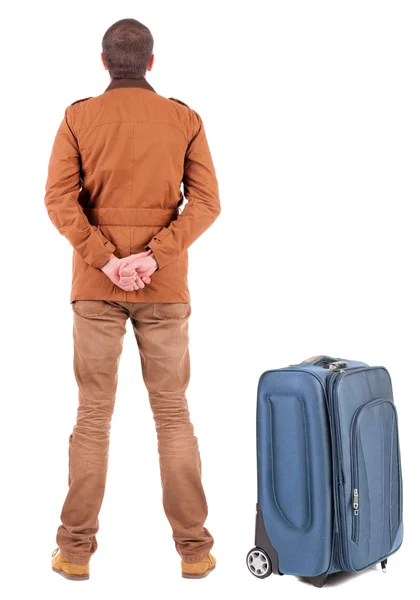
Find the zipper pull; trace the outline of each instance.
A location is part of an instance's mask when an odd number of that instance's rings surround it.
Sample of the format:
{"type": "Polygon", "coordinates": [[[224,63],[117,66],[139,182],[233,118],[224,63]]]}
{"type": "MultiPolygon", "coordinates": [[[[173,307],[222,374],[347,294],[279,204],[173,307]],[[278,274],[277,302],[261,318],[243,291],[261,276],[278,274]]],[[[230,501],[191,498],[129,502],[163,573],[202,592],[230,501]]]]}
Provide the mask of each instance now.
{"type": "Polygon", "coordinates": [[[359,495],[358,490],[356,487],[353,491],[353,501],[354,515],[357,516],[359,512],[359,495]]]}
{"type": "Polygon", "coordinates": [[[345,361],[339,360],[340,361],[335,361],[328,364],[326,368],[330,371],[338,371],[343,374],[345,368],[347,368],[347,364],[345,361]]]}

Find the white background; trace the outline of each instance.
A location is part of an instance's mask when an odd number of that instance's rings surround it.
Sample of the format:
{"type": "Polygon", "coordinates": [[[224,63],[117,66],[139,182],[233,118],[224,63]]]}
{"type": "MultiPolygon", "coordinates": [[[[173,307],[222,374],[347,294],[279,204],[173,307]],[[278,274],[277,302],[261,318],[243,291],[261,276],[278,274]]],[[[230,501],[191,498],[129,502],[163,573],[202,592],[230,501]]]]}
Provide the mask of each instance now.
{"type": "Polygon", "coordinates": [[[415,1],[226,1],[73,2],[23,2],[2,16],[2,281],[1,544],[1,597],[86,598],[98,597],[253,598],[305,597],[338,592],[342,598],[370,595],[393,599],[407,585],[418,588],[418,486],[419,354],[418,223],[420,136],[420,4],[415,1]],[[77,392],[72,373],[71,248],[49,221],[43,203],[47,165],[53,139],[66,106],[77,99],[100,94],[109,83],[99,59],[102,35],[110,24],[123,17],[135,17],[149,26],[155,36],[155,68],[148,79],[160,94],[180,98],[200,113],[204,120],[220,184],[222,214],[214,226],[190,249],[192,378],[188,398],[202,454],[205,487],[210,510],[207,524],[216,538],[217,572],[199,582],[182,580],[170,530],[163,513],[154,426],[140,372],[140,363],[130,328],[126,336],[113,427],[107,492],[100,517],[99,548],[91,562],[91,581],[71,583],[52,573],[49,562],[67,484],[67,442],[76,416],[77,392]],[[253,545],[256,494],[255,407],[257,379],[265,369],[286,366],[320,352],[385,365],[391,372],[400,420],[405,502],[405,539],[402,549],[390,559],[387,576],[377,570],[341,579],[319,591],[291,576],[258,581],[247,572],[244,556],[253,545]]]}

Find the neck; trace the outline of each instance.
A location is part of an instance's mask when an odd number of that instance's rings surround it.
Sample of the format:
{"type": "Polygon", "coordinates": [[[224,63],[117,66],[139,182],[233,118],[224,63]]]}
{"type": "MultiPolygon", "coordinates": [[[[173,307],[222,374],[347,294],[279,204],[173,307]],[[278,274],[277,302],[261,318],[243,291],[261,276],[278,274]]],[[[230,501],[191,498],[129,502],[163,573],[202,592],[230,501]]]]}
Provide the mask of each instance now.
{"type": "Polygon", "coordinates": [[[118,88],[125,88],[132,87],[143,88],[153,92],[155,91],[151,85],[147,82],[145,76],[141,76],[140,78],[131,78],[127,77],[121,78],[112,78],[110,83],[106,90],[107,91],[118,88]]]}

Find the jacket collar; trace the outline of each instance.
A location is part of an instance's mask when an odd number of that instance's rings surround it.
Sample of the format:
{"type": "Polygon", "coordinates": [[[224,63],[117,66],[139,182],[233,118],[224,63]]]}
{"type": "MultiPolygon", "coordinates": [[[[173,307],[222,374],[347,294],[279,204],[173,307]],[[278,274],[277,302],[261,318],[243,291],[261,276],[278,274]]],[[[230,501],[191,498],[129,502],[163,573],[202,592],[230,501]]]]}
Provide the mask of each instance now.
{"type": "Polygon", "coordinates": [[[150,91],[155,92],[152,86],[147,82],[145,77],[138,79],[123,78],[119,79],[113,79],[106,89],[105,92],[115,89],[120,88],[124,88],[133,87],[146,89],[150,91]]]}

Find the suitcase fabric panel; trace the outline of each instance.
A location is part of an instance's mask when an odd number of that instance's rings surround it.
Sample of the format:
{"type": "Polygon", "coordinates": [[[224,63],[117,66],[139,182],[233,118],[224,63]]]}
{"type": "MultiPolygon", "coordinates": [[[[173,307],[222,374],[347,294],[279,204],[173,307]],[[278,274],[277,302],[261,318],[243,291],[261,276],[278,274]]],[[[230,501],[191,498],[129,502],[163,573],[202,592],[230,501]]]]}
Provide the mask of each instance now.
{"type": "Polygon", "coordinates": [[[304,531],[309,527],[311,519],[311,504],[309,474],[309,454],[305,402],[301,396],[289,395],[280,395],[276,393],[267,397],[269,410],[273,467],[273,499],[279,512],[286,523],[293,529],[300,531],[304,531]]]}
{"type": "Polygon", "coordinates": [[[337,425],[341,442],[341,464],[342,472],[338,474],[340,480],[342,522],[346,561],[351,570],[358,571],[382,559],[390,554],[402,519],[402,489],[396,409],[393,400],[391,382],[387,371],[382,368],[372,368],[361,371],[349,372],[342,376],[336,390],[337,414],[337,425]]]}
{"type": "Polygon", "coordinates": [[[326,409],[324,387],[319,379],[308,371],[283,370],[264,373],[260,380],[258,392],[257,427],[258,489],[258,503],[261,509],[267,534],[279,556],[279,572],[307,576],[315,576],[327,571],[331,560],[332,516],[331,457],[328,417],[326,409]]]}

